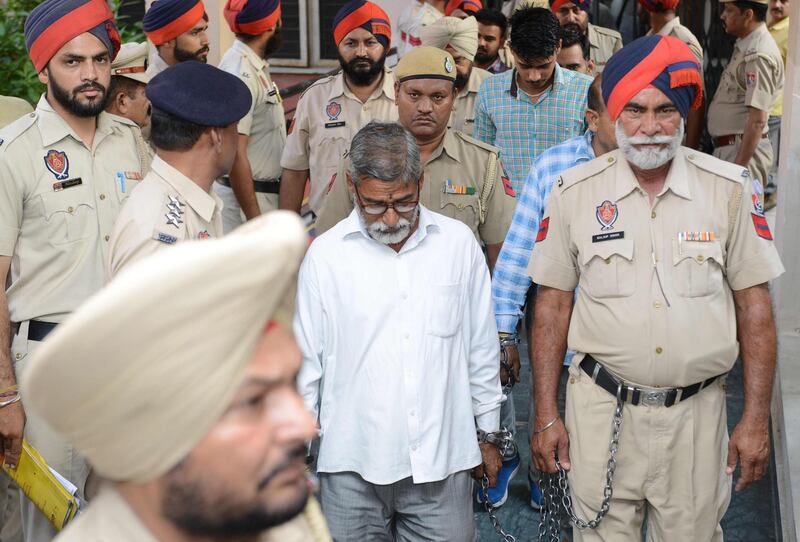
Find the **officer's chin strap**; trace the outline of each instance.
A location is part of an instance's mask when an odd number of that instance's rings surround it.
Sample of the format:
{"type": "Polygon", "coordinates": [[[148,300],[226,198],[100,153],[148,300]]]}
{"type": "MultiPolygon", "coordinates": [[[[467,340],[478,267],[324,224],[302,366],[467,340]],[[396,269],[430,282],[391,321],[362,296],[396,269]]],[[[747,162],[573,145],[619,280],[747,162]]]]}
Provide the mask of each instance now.
{"type": "Polygon", "coordinates": [[[538,535],[538,542],[560,542],[562,511],[566,513],[569,522],[580,530],[591,529],[596,529],[608,512],[613,491],[613,478],[616,467],[616,456],[618,451],[623,408],[622,391],[622,383],[617,387],[616,404],[612,424],[612,436],[609,448],[609,457],[607,465],[606,482],[603,492],[603,498],[600,509],[594,519],[588,521],[578,518],[575,514],[569,488],[566,472],[560,463],[556,452],[553,452],[558,473],[552,474],[541,473],[539,482],[543,498],[538,535]]]}

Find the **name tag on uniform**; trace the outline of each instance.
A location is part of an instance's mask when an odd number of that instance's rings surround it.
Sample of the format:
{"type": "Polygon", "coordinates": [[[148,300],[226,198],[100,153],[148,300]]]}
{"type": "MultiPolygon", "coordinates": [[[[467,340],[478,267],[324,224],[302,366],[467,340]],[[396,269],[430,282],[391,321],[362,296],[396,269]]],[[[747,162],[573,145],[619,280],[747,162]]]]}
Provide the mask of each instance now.
{"type": "Polygon", "coordinates": [[[333,128],[342,127],[346,125],[345,121],[340,121],[336,122],[329,122],[324,124],[325,128],[333,128]]]}
{"type": "Polygon", "coordinates": [[[623,239],[624,237],[624,230],[619,232],[613,232],[595,235],[592,236],[592,242],[594,243],[606,241],[610,240],[623,239]]]}
{"type": "Polygon", "coordinates": [[[53,183],[53,191],[59,191],[76,186],[83,184],[81,178],[74,178],[76,179],[71,179],[63,181],[53,183]]]}

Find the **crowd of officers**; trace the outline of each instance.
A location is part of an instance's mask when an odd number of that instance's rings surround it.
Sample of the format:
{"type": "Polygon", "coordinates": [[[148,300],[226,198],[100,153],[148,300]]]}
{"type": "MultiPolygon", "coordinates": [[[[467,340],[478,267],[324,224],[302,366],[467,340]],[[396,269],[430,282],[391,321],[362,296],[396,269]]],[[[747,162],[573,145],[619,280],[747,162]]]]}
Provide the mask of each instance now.
{"type": "MultiPolygon", "coordinates": [[[[390,18],[378,5],[360,0],[349,1],[338,12],[332,29],[342,71],[315,81],[302,95],[288,129],[279,89],[270,75],[269,57],[281,47],[280,0],[228,1],[223,16],[236,38],[216,69],[209,64],[208,16],[201,0],[156,0],[144,16],[144,30],[151,44],[120,43],[105,0],[47,0],[32,12],[25,25],[27,47],[41,82],[48,88],[35,107],[8,96],[0,101],[0,226],[0,273],[7,286],[0,296],[0,387],[13,398],[17,379],[40,342],[84,302],[131,263],[182,241],[220,238],[261,214],[280,208],[300,213],[305,207],[319,235],[348,215],[354,204],[347,182],[349,142],[370,121],[397,122],[412,134],[420,150],[425,182],[419,201],[427,208],[465,223],[484,247],[490,269],[494,269],[524,185],[505,174],[504,155],[518,150],[475,138],[476,106],[486,82],[509,71],[548,87],[561,70],[581,71],[582,101],[557,105],[583,116],[590,84],[624,43],[618,31],[594,23],[591,2],[563,0],[505,2],[503,12],[482,8],[480,1],[409,0],[393,35],[390,18]],[[545,15],[561,25],[554,54],[520,56],[509,38],[514,20],[545,15]],[[446,50],[441,75],[432,74],[424,54],[398,75],[385,63],[393,45],[401,59],[423,46],[446,50]]],[[[685,146],[699,150],[704,129],[712,137],[714,155],[745,168],[764,190],[763,209],[776,205],[776,167],[788,30],[788,0],[737,0],[724,2],[721,17],[727,32],[738,39],[715,94],[686,118],[685,146]]],[[[19,461],[22,431],[53,467],[83,489],[90,468],[57,434],[16,400],[0,407],[0,432],[7,465],[19,461]]],[[[1,542],[50,540],[54,534],[47,520],[6,481],[0,499],[5,519],[0,530],[1,542]]],[[[650,35],[674,36],[687,45],[702,68],[705,56],[697,39],[676,16],[677,0],[639,0],[649,17],[650,35]]],[[[520,85],[532,108],[549,96],[529,93],[520,85]]],[[[518,375],[518,365],[505,375],[506,382],[518,375]]],[[[603,4],[600,21],[610,20],[603,4]]],[[[532,166],[539,153],[526,154],[532,166]]],[[[563,140],[583,133],[563,133],[563,140]]],[[[527,127],[535,135],[540,126],[527,127]]]]}

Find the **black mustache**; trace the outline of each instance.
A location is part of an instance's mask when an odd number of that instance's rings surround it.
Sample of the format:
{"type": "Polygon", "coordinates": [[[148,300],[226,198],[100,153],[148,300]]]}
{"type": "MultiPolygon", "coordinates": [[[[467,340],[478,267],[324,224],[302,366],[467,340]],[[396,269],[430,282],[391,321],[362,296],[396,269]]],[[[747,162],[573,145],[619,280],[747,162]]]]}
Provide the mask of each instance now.
{"type": "Polygon", "coordinates": [[[75,88],[74,93],[81,92],[85,90],[97,90],[103,92],[107,89],[102,85],[98,83],[94,83],[90,82],[75,88]]]}
{"type": "Polygon", "coordinates": [[[269,482],[284,470],[290,466],[299,459],[304,459],[306,455],[306,446],[300,445],[289,453],[286,458],[277,465],[266,475],[262,478],[257,487],[259,491],[263,490],[269,483],[269,482]]]}

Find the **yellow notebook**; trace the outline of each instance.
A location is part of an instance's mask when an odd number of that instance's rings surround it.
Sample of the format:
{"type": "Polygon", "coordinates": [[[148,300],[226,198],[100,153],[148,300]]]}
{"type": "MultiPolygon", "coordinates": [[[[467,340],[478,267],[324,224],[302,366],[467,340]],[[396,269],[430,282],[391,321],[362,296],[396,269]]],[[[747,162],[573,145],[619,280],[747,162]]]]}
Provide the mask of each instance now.
{"type": "Polygon", "coordinates": [[[80,502],[74,493],[74,489],[67,487],[68,481],[54,474],[38,451],[23,439],[23,448],[17,468],[12,469],[3,464],[3,468],[22,490],[25,494],[49,520],[56,530],[62,530],[75,516],[79,510],[80,502]]]}

